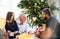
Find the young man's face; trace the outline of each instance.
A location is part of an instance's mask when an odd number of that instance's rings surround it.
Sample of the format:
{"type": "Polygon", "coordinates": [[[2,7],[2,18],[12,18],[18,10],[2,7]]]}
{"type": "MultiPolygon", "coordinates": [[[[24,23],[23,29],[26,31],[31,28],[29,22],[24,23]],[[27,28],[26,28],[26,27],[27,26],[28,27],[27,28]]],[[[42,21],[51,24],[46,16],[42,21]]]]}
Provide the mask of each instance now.
{"type": "Polygon", "coordinates": [[[45,20],[47,19],[46,15],[42,10],[42,19],[45,20]]]}

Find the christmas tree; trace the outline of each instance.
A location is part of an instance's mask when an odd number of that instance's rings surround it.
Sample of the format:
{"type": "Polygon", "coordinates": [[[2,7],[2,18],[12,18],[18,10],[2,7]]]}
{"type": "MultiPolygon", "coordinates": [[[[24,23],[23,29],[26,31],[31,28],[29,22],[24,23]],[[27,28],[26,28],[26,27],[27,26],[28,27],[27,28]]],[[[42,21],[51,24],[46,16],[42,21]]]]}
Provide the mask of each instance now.
{"type": "Polygon", "coordinates": [[[29,23],[33,25],[36,25],[41,26],[42,23],[44,23],[46,22],[42,20],[41,17],[42,10],[43,8],[47,8],[51,9],[51,11],[55,10],[56,8],[52,3],[51,7],[47,2],[47,0],[23,0],[20,2],[19,3],[17,6],[20,8],[24,9],[26,11],[22,11],[26,13],[24,14],[28,14],[28,17],[27,15],[29,23]],[[29,20],[30,20],[30,21],[29,22],[29,20]]]}

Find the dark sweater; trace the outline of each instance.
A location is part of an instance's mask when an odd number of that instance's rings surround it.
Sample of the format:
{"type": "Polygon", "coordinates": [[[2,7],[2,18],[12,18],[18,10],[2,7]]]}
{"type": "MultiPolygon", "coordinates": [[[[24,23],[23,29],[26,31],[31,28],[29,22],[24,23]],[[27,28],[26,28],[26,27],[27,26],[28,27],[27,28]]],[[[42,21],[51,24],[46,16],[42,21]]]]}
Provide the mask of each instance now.
{"type": "Polygon", "coordinates": [[[15,21],[8,23],[7,21],[5,27],[6,31],[8,31],[8,30],[12,32],[17,31],[19,30],[17,25],[16,21],[15,21]]]}

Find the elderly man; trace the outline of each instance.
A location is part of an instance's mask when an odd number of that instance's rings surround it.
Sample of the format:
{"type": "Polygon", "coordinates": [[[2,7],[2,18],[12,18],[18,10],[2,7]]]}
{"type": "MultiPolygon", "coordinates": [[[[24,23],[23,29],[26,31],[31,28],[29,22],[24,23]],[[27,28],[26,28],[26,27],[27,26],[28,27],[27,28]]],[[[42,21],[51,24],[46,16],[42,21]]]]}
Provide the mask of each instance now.
{"type": "Polygon", "coordinates": [[[26,22],[26,18],[25,14],[21,14],[19,17],[19,21],[17,22],[19,30],[19,32],[20,34],[26,32],[27,32],[28,26],[28,24],[26,22]]]}

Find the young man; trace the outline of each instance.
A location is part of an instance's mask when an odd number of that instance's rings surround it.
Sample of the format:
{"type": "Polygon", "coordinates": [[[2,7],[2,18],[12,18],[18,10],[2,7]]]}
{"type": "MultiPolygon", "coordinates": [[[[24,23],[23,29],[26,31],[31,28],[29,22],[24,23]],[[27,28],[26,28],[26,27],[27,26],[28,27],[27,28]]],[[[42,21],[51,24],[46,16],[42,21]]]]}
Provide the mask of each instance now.
{"type": "Polygon", "coordinates": [[[57,32],[56,27],[58,26],[59,22],[57,21],[58,20],[53,17],[51,17],[51,14],[49,9],[48,8],[44,8],[42,11],[42,17],[45,21],[46,19],[46,26],[43,26],[47,28],[41,33],[41,39],[56,39],[56,30],[57,32]]]}

